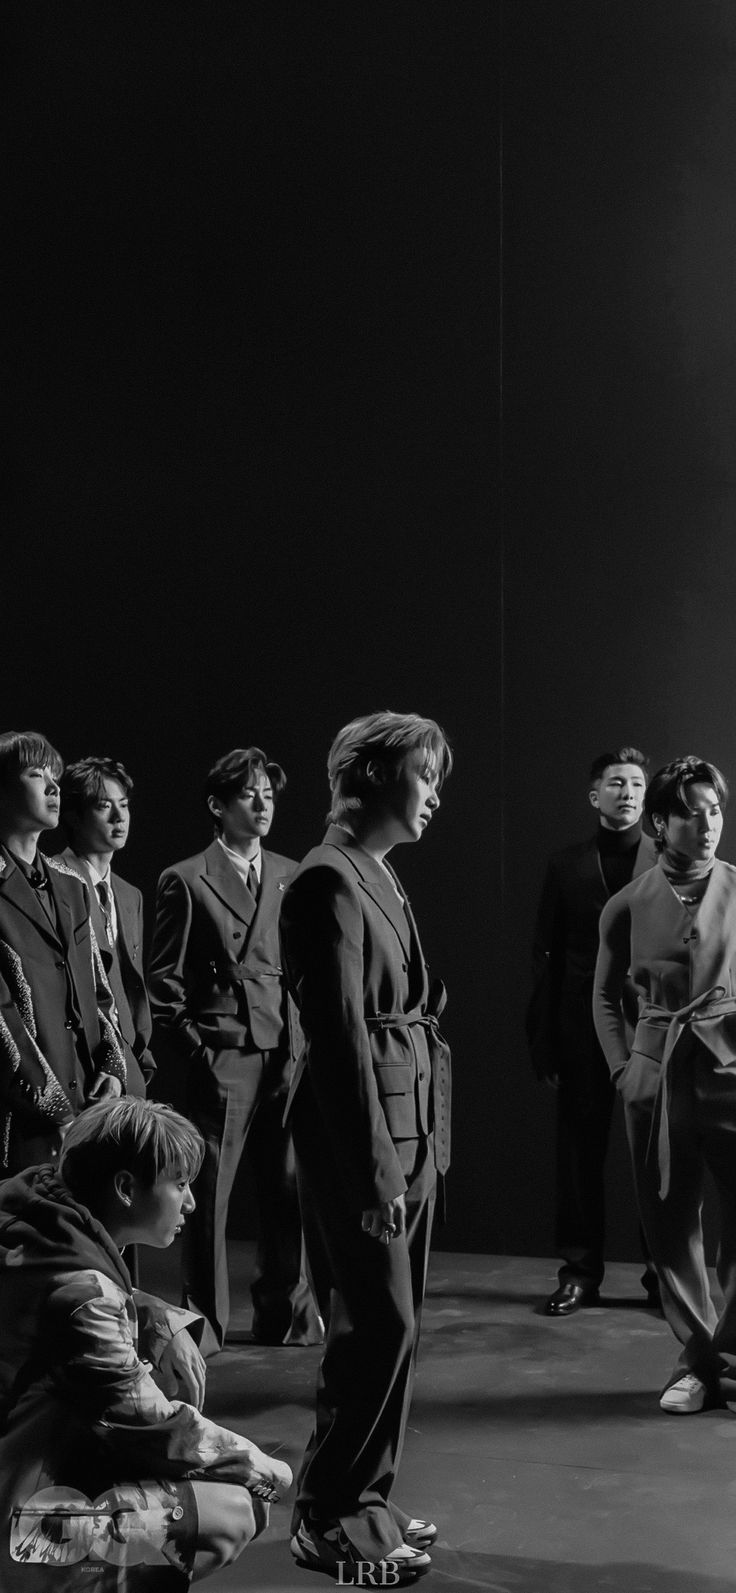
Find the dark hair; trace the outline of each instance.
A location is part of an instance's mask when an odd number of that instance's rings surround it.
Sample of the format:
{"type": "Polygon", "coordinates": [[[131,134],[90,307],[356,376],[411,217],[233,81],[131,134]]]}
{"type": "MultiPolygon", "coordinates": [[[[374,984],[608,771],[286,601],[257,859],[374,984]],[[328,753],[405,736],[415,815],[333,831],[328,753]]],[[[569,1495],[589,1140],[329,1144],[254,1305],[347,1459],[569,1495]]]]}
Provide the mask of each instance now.
{"type": "MultiPolygon", "coordinates": [[[[253,779],[257,773],[261,773],[270,781],[275,799],[281,794],[286,784],[286,774],[279,764],[268,760],[264,751],[257,747],[251,747],[244,749],[235,749],[218,760],[210,770],[204,786],[205,802],[212,796],[220,797],[226,803],[241,792],[253,779]]],[[[218,831],[222,826],[215,814],[215,823],[218,831]]]]}
{"type": "Polygon", "coordinates": [[[367,764],[373,760],[382,761],[394,773],[405,757],[413,751],[422,749],[436,762],[440,786],[452,769],[453,755],[444,732],[435,721],[415,714],[400,714],[386,710],[357,718],[344,727],[337,735],[328,755],[328,776],[333,797],[330,818],[337,823],[347,813],[361,809],[372,788],[367,772],[367,764]]]}
{"type": "Polygon", "coordinates": [[[647,758],[638,748],[630,746],[622,746],[617,749],[601,753],[592,762],[589,778],[591,785],[595,783],[602,778],[607,768],[616,764],[633,764],[639,766],[646,775],[647,767],[647,758]]]}
{"type": "Polygon", "coordinates": [[[6,783],[8,779],[28,768],[49,768],[56,781],[61,777],[64,766],[61,756],[41,733],[30,731],[28,732],[8,732],[0,734],[0,784],[6,783]]]}
{"type": "Polygon", "coordinates": [[[104,780],[115,780],[128,794],[133,788],[133,781],[121,763],[106,757],[90,757],[67,765],[60,781],[62,821],[71,814],[81,816],[86,808],[104,797],[104,780]]]}
{"type": "Polygon", "coordinates": [[[126,1097],[112,1102],[104,1101],[87,1107],[73,1122],[66,1133],[59,1162],[59,1172],[74,1198],[94,1211],[96,1202],[115,1173],[124,1170],[131,1172],[148,1188],[163,1174],[178,1174],[191,1180],[200,1168],[204,1151],[203,1140],[198,1130],[190,1121],[162,1103],[133,1097],[126,1097]]]}
{"type": "MultiPolygon", "coordinates": [[[[720,806],[725,807],[728,800],[728,786],[725,778],[715,765],[692,755],[674,760],[656,772],[648,785],[644,801],[644,812],[652,825],[654,814],[666,820],[673,812],[686,819],[693,811],[687,800],[685,787],[694,781],[700,781],[712,785],[716,792],[720,806]]],[[[657,833],[655,828],[655,845],[659,851],[665,845],[664,838],[657,833]]]]}

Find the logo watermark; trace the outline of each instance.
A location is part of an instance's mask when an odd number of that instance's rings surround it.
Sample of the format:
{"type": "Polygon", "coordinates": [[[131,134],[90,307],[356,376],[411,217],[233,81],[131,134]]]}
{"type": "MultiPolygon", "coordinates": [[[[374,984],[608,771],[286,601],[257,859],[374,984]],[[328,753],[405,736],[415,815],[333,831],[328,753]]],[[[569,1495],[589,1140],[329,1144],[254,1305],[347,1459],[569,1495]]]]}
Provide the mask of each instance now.
{"type": "Polygon", "coordinates": [[[338,1560],[336,1586],[345,1586],[383,1588],[397,1586],[400,1581],[400,1572],[398,1566],[387,1561],[376,1563],[369,1561],[360,1560],[348,1562],[338,1560]]]}

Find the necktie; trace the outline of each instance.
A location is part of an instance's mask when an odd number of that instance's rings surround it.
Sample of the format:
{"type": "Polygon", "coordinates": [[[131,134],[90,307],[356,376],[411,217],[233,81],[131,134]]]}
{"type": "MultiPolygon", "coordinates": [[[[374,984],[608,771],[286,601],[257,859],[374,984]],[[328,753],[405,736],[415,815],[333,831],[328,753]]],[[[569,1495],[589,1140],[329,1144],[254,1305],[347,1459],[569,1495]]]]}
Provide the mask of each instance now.
{"type": "Polygon", "coordinates": [[[96,886],[97,892],[105,922],[107,940],[110,947],[114,947],[114,938],[112,912],[109,889],[107,885],[104,881],[99,881],[96,886]]]}
{"type": "Polygon", "coordinates": [[[259,881],[255,866],[252,862],[249,868],[247,882],[248,888],[257,903],[259,894],[259,881]]]}

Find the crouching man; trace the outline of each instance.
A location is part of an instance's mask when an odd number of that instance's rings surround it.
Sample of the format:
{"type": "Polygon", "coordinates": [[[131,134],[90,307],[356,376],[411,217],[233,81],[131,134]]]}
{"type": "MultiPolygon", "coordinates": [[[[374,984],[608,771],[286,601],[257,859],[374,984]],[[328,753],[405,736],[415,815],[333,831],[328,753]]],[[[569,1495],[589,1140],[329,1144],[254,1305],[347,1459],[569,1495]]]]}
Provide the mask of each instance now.
{"type": "Polygon", "coordinates": [[[87,1570],[97,1590],[179,1589],[232,1561],[267,1524],[269,1502],[291,1483],[290,1467],[263,1454],[252,1442],[202,1416],[206,1367],[193,1339],[204,1323],[192,1313],[133,1291],[121,1250],[130,1243],[169,1247],[194,1205],[189,1185],[202,1160],[202,1140],[194,1126],[165,1105],[131,1098],[89,1107],[67,1130],[59,1163],[31,1168],[0,1185],[0,1512],[11,1528],[0,1537],[0,1585],[6,1593],[37,1593],[48,1584],[57,1593],[76,1593],[87,1570]]]}

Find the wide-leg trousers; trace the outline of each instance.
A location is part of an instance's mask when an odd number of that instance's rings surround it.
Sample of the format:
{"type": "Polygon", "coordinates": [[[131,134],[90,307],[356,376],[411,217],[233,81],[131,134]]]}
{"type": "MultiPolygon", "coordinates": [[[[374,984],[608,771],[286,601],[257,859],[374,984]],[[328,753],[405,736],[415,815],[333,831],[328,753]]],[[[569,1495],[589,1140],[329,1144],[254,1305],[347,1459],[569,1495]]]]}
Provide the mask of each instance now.
{"type": "Polygon", "coordinates": [[[342,1181],[316,1107],[307,1090],[302,1090],[295,1101],[292,1118],[306,1250],[317,1298],[327,1318],[327,1338],[318,1378],[315,1423],[299,1474],[293,1525],[306,1518],[319,1525],[339,1523],[360,1556],[374,1562],[401,1545],[406,1516],[393,1508],[390,1496],[400,1459],[410,1404],[427,1270],[436,1182],[432,1137],[395,1143],[407,1184],[407,1232],[385,1244],[361,1232],[361,1214],[345,1198],[342,1181]]]}
{"type": "Polygon", "coordinates": [[[688,1370],[701,1378],[713,1399],[736,1400],[736,1064],[725,1066],[695,1037],[687,1031],[676,1047],[670,1064],[669,1119],[670,1185],[666,1198],[661,1199],[658,1135],[661,1114],[660,1063],[633,1052],[620,1082],[641,1218],[660,1283],[663,1312],[683,1349],[665,1387],[688,1370]],[[720,1220],[717,1272],[724,1298],[722,1310],[713,1300],[705,1260],[702,1220],[705,1168],[711,1173],[718,1197],[720,1220]]]}
{"type": "Polygon", "coordinates": [[[258,1210],[256,1269],[251,1286],[254,1337],[261,1342],[316,1343],[322,1340],[322,1327],[305,1274],[294,1152],[290,1131],[283,1126],[283,1059],[274,1053],[227,1050],[194,1062],[189,1085],[188,1112],[205,1140],[204,1162],[192,1188],[196,1207],[185,1223],[183,1247],[183,1301],[205,1316],[210,1327],[203,1342],[204,1353],[214,1353],[223,1345],[229,1321],[230,1299],[226,1236],[228,1209],[236,1173],[247,1142],[253,1168],[258,1210]]]}

